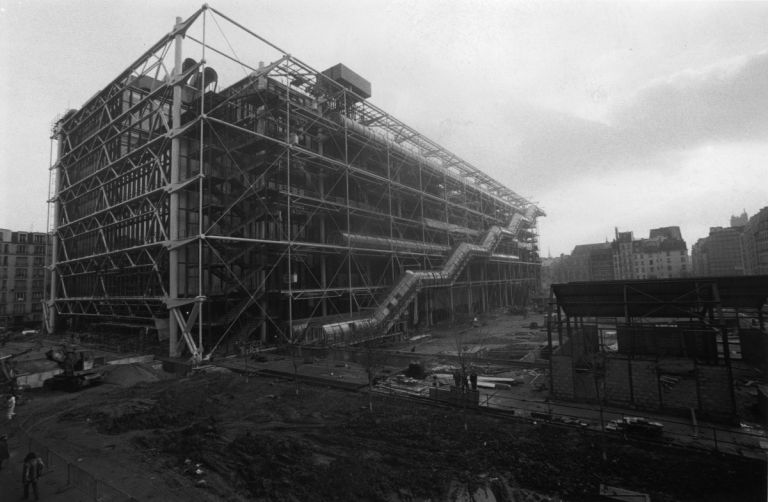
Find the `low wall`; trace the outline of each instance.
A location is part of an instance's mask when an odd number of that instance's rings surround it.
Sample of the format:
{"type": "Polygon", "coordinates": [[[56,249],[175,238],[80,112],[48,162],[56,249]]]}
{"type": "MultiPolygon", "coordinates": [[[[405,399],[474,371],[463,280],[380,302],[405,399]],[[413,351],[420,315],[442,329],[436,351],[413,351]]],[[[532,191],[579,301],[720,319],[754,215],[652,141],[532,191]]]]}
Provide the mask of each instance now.
{"type": "Polygon", "coordinates": [[[471,390],[461,391],[452,386],[450,389],[443,389],[435,387],[430,387],[429,392],[429,397],[432,399],[453,404],[464,404],[474,406],[479,405],[479,390],[471,390]]]}
{"type": "Polygon", "coordinates": [[[731,387],[731,380],[727,366],[696,364],[694,360],[682,358],[631,358],[618,354],[610,354],[603,359],[605,363],[602,374],[598,373],[596,383],[593,371],[576,369],[570,356],[554,355],[552,359],[552,396],[559,399],[592,402],[602,399],[606,404],[654,411],[671,412],[675,414],[688,413],[692,408],[703,418],[719,421],[730,422],[736,418],[736,410],[731,387]]]}

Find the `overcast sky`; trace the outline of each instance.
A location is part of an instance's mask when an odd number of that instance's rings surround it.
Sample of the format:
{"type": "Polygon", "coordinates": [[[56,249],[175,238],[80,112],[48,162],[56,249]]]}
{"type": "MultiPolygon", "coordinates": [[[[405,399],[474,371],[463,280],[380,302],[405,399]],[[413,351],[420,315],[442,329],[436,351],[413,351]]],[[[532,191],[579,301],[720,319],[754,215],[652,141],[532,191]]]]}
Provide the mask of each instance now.
{"type": "MultiPolygon", "coordinates": [[[[213,1],[211,5],[320,71],[340,61],[372,82],[372,102],[538,204],[548,213],[540,222],[542,255],[569,253],[575,245],[612,240],[614,227],[646,238],[651,227],[679,225],[689,247],[712,226],[728,226],[730,215],[746,210],[750,215],[768,204],[768,2],[752,3],[653,2],[559,3],[454,0],[366,1],[213,1]]],[[[189,17],[200,4],[179,1],[0,0],[0,228],[42,231],[46,227],[50,123],[69,108],[78,108],[173,27],[175,16],[189,17]]]]}

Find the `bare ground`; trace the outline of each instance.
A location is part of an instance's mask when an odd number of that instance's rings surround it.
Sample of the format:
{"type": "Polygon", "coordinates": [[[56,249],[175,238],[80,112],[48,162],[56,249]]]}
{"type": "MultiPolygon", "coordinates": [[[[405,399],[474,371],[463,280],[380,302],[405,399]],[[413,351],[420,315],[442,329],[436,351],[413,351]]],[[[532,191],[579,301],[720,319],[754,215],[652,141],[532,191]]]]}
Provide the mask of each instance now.
{"type": "Polygon", "coordinates": [[[71,395],[30,392],[30,400],[17,411],[32,432],[52,448],[80,460],[80,466],[142,500],[268,500],[273,501],[374,500],[391,501],[424,500],[506,500],[595,500],[600,482],[648,493],[653,501],[699,501],[764,500],[764,463],[758,461],[627,442],[582,431],[501,418],[458,408],[440,408],[380,395],[373,396],[371,412],[368,394],[306,384],[296,385],[290,381],[225,373],[212,373],[123,387],[108,385],[71,395]]]}

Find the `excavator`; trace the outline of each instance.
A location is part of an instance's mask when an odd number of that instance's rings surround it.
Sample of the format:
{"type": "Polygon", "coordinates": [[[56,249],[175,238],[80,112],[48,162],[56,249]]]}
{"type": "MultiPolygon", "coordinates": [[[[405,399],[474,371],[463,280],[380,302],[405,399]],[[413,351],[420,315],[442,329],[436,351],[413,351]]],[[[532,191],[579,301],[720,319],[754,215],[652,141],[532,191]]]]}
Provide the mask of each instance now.
{"type": "Polygon", "coordinates": [[[0,395],[7,394],[11,394],[18,395],[18,384],[15,372],[12,363],[12,358],[16,355],[12,354],[7,354],[5,355],[0,355],[0,395]]]}
{"type": "Polygon", "coordinates": [[[37,344],[27,349],[17,353],[7,354],[0,354],[0,395],[5,394],[12,394],[18,397],[21,393],[21,389],[18,383],[17,375],[13,359],[38,349],[40,348],[40,344],[38,342],[37,344]]]}
{"type": "Polygon", "coordinates": [[[60,349],[50,349],[46,354],[47,359],[56,362],[63,370],[64,372],[46,380],[44,384],[46,388],[53,390],[63,390],[72,392],[102,383],[103,379],[102,373],[94,366],[94,357],[92,351],[79,351],[69,347],[64,346],[60,349]]]}

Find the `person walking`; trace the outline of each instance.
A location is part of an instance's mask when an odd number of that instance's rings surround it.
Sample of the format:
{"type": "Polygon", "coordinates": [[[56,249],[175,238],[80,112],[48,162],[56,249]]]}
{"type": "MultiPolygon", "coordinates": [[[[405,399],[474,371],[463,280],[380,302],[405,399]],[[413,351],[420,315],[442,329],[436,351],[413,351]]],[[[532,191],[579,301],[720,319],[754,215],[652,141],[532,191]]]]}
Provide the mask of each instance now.
{"type": "Polygon", "coordinates": [[[22,472],[23,494],[23,498],[24,500],[28,499],[30,486],[31,486],[35,501],[39,499],[37,484],[37,479],[41,476],[44,465],[42,461],[33,451],[27,454],[24,460],[22,472]]]}
{"type": "Polygon", "coordinates": [[[7,420],[10,421],[15,414],[16,396],[11,392],[6,399],[6,410],[7,420]]]}

